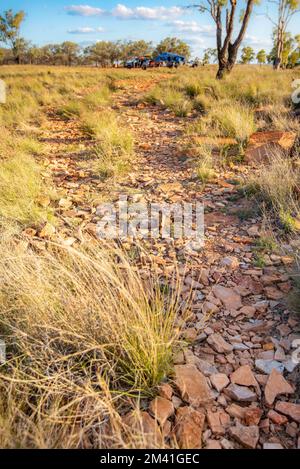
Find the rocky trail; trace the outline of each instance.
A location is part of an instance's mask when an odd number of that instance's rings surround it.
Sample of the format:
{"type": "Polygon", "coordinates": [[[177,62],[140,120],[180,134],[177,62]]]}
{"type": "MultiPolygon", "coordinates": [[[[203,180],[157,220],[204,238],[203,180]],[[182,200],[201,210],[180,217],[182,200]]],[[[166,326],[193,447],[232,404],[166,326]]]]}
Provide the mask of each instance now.
{"type": "MultiPolygon", "coordinates": [[[[192,288],[192,313],[183,334],[189,345],[175,357],[175,379],[161,386],[158,397],[142,410],[144,431],[153,432],[167,444],[175,435],[181,448],[229,449],[234,448],[300,448],[300,370],[292,355],[300,345],[300,328],[299,317],[291,315],[286,304],[286,298],[291,289],[291,282],[287,273],[292,261],[288,256],[264,251],[264,266],[257,264],[257,247],[262,231],[262,220],[254,212],[246,217],[240,215],[249,210],[238,193],[235,181],[238,176],[252,170],[240,164],[226,169],[219,168],[215,181],[204,186],[195,175],[190,159],[179,142],[186,121],[159,107],[143,104],[140,99],[145,92],[145,83],[130,82],[116,93],[114,107],[128,127],[134,132],[136,144],[136,160],[130,174],[112,182],[102,181],[90,171],[88,158],[90,142],[81,132],[76,121],[65,122],[53,115],[49,115],[49,124],[42,139],[52,147],[44,163],[46,173],[50,171],[61,198],[58,203],[58,214],[62,223],[58,230],[46,225],[38,236],[43,239],[59,236],[66,245],[72,245],[94,237],[98,218],[96,208],[102,200],[118,200],[120,194],[129,194],[134,201],[161,202],[202,202],[205,207],[205,246],[201,249],[195,246],[189,251],[182,240],[148,241],[149,258],[158,272],[171,280],[175,257],[179,263],[178,272],[184,276],[181,294],[182,300],[188,300],[192,288]]],[[[139,268],[148,270],[143,259],[139,268]]]]}

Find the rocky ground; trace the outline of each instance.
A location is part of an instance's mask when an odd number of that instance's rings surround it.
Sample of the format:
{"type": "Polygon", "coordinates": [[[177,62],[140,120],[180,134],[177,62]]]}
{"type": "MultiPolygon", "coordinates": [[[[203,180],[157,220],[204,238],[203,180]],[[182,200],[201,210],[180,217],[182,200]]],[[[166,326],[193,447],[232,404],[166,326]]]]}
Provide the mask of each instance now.
{"type": "MultiPolygon", "coordinates": [[[[234,448],[300,448],[300,381],[299,368],[292,359],[294,341],[300,338],[300,319],[289,312],[285,300],[292,286],[288,274],[292,259],[285,255],[263,252],[263,267],[257,263],[257,246],[262,230],[262,220],[255,213],[255,207],[245,207],[245,200],[240,198],[234,180],[254,169],[240,164],[219,170],[216,179],[204,187],[196,177],[191,162],[179,142],[185,121],[160,108],[141,103],[141,97],[151,83],[128,82],[116,95],[114,107],[134,133],[136,142],[136,161],[129,175],[109,183],[101,181],[89,169],[88,153],[90,142],[82,135],[76,121],[65,122],[50,113],[48,129],[44,131],[44,141],[51,144],[51,151],[47,159],[43,161],[46,173],[50,171],[61,197],[58,204],[58,214],[61,220],[59,235],[66,245],[73,245],[95,235],[97,222],[96,207],[103,199],[117,200],[120,194],[129,194],[134,201],[143,200],[154,202],[200,201],[205,205],[206,242],[204,249],[187,250],[183,240],[148,242],[148,257],[137,254],[127,241],[127,247],[141,269],[146,273],[148,258],[158,272],[171,280],[174,268],[174,257],[179,261],[178,273],[183,277],[181,299],[187,301],[192,288],[192,313],[183,334],[189,345],[175,357],[175,379],[162,385],[157,398],[144,406],[142,417],[145,431],[154,432],[168,444],[175,435],[181,448],[229,449],[234,448]]],[[[41,233],[29,232],[30,236],[47,239],[57,235],[52,225],[46,225],[41,233]]]]}

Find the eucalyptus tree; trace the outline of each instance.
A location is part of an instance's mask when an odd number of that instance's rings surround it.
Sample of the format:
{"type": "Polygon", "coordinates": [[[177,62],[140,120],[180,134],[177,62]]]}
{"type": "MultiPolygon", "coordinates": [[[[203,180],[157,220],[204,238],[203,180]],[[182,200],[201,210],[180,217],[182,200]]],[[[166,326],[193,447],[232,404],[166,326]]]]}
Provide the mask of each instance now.
{"type": "Polygon", "coordinates": [[[254,7],[258,0],[245,0],[245,9],[241,8],[242,0],[203,0],[198,4],[191,5],[187,8],[195,8],[202,13],[208,13],[214,21],[216,28],[216,39],[218,59],[218,67],[217,78],[220,79],[226,74],[230,73],[234,66],[237,60],[239,50],[245,36],[254,7]],[[237,31],[235,39],[233,37],[234,31],[237,31]]]}

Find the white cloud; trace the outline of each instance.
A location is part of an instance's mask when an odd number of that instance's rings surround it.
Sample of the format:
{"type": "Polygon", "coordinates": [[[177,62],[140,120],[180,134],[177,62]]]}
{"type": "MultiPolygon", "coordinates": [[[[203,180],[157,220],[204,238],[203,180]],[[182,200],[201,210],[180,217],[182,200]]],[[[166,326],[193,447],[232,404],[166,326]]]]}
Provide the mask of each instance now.
{"type": "Polygon", "coordinates": [[[271,39],[261,38],[257,36],[248,34],[246,34],[243,43],[255,47],[268,47],[272,45],[272,43],[271,39]]]}
{"type": "Polygon", "coordinates": [[[139,6],[134,8],[130,8],[122,4],[118,4],[112,11],[112,15],[120,19],[129,19],[152,20],[165,20],[171,17],[176,17],[181,16],[183,12],[182,8],[174,6],[169,8],[163,7],[155,7],[151,8],[142,6],[139,6]]]}
{"type": "Polygon", "coordinates": [[[69,35],[70,34],[89,34],[97,32],[103,32],[104,30],[104,28],[100,27],[96,28],[86,27],[79,27],[79,28],[68,30],[69,35]]]}
{"type": "Polygon", "coordinates": [[[213,36],[215,35],[215,29],[213,26],[209,25],[201,25],[195,21],[188,21],[176,20],[167,24],[167,26],[171,26],[172,27],[178,32],[191,33],[191,34],[196,33],[200,33],[204,35],[213,36]]]}
{"type": "Polygon", "coordinates": [[[97,16],[102,15],[104,14],[104,10],[100,8],[92,7],[88,5],[73,5],[65,7],[65,9],[68,13],[68,14],[76,16],[97,16]]]}

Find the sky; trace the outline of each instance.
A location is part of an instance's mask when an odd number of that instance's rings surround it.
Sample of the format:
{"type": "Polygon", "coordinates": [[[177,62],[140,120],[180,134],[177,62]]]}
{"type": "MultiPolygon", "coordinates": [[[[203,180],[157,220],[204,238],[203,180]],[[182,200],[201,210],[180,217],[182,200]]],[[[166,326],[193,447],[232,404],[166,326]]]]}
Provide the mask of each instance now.
{"type": "MultiPolygon", "coordinates": [[[[102,40],[116,40],[120,39],[133,40],[144,39],[155,44],[165,37],[170,36],[176,36],[188,42],[192,49],[194,56],[201,56],[206,47],[215,47],[215,31],[214,24],[208,14],[193,10],[187,10],[182,7],[194,2],[187,0],[119,0],[88,0],[88,2],[72,0],[6,0],[5,5],[0,7],[0,12],[9,8],[17,11],[23,9],[26,13],[26,19],[22,27],[21,34],[28,40],[37,45],[62,42],[66,40],[70,40],[85,45],[102,40]]],[[[263,0],[260,6],[256,6],[243,45],[249,45],[256,51],[263,48],[269,51],[271,47],[272,24],[265,16],[267,9],[270,16],[275,18],[276,12],[276,5],[263,0]]],[[[294,34],[300,33],[300,13],[290,23],[289,30],[294,34]]],[[[245,3],[243,0],[239,0],[242,9],[245,3]]]]}

